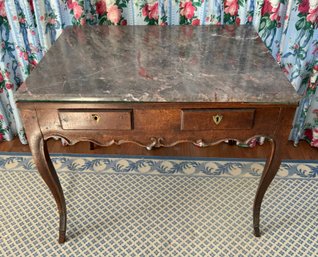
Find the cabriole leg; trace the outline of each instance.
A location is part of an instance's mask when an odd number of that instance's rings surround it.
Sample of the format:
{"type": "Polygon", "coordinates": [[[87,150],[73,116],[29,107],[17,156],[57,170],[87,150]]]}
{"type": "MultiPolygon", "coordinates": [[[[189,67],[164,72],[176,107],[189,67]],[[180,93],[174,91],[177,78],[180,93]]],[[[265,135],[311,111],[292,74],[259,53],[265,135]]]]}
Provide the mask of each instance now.
{"type": "Polygon", "coordinates": [[[267,159],[263,173],[261,177],[254,201],[253,214],[253,219],[254,233],[256,237],[260,237],[260,213],[262,201],[267,190],[270,184],[276,175],[281,163],[281,159],[279,145],[273,140],[271,140],[271,153],[269,158],[267,159]]]}
{"type": "Polygon", "coordinates": [[[59,231],[59,243],[64,243],[66,239],[66,222],[67,218],[66,207],[64,196],[60,182],[56,172],[49,155],[47,147],[47,143],[44,139],[39,126],[35,110],[26,109],[21,111],[22,117],[24,122],[26,133],[28,140],[33,159],[38,171],[53,195],[57,205],[59,213],[60,218],[59,231]]]}

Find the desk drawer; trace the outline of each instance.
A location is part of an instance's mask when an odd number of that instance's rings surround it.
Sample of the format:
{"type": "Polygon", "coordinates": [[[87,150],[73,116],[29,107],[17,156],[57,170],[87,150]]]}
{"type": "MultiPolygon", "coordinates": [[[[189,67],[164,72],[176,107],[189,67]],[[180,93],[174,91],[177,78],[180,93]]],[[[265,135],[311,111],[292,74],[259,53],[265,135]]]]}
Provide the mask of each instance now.
{"type": "Polygon", "coordinates": [[[181,116],[181,130],[204,130],[227,129],[252,129],[254,122],[254,117],[255,109],[183,109],[181,116]]]}
{"type": "Polygon", "coordinates": [[[63,129],[82,130],[80,129],[91,130],[131,130],[133,126],[132,125],[132,110],[99,110],[65,110],[59,110],[59,118],[63,129]]]}

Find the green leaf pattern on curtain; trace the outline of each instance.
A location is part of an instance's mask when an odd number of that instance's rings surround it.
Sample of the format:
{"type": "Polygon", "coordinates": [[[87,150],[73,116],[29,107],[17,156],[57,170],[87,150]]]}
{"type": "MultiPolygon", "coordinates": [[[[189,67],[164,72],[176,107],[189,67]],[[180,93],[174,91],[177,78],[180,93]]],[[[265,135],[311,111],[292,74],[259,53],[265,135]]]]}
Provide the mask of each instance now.
{"type": "Polygon", "coordinates": [[[295,125],[290,137],[297,143],[299,139],[304,138],[314,146],[318,147],[318,90],[316,90],[318,78],[318,0],[153,0],[12,0],[8,1],[0,0],[0,33],[1,37],[0,64],[0,140],[11,140],[14,134],[18,134],[22,143],[26,143],[23,127],[13,97],[14,92],[30,73],[66,26],[73,25],[79,26],[88,25],[170,25],[180,25],[243,24],[253,24],[264,42],[296,90],[304,95],[295,117],[295,125]]]}

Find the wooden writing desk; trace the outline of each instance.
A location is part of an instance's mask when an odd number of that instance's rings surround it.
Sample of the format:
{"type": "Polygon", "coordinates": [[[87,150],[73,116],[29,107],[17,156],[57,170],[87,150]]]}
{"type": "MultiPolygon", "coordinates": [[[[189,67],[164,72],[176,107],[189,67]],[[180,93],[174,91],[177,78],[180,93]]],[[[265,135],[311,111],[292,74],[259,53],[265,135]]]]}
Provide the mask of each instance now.
{"type": "Polygon", "coordinates": [[[97,27],[68,27],[19,90],[16,96],[33,157],[39,172],[51,191],[57,204],[60,216],[59,242],[64,243],[66,236],[66,208],[64,196],[58,177],[48,154],[46,140],[53,137],[64,138],[70,145],[82,141],[88,141],[104,146],[132,143],[150,150],[160,147],[168,148],[186,142],[201,147],[212,146],[229,139],[242,143],[247,143],[255,137],[263,136],[272,143],[271,152],[265,166],[255,198],[253,219],[255,236],[260,236],[259,223],[261,203],[265,193],[280,166],[281,158],[281,146],[287,143],[294,114],[299,98],[290,84],[252,27],[218,26],[192,27],[188,26],[158,27],[149,26],[117,27],[95,26],[97,27]]]}

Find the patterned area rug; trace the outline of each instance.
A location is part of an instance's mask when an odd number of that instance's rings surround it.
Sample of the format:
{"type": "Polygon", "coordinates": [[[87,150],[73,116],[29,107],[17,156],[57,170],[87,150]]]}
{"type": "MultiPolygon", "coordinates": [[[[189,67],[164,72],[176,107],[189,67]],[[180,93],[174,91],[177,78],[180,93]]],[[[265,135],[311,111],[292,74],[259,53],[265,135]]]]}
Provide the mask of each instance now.
{"type": "Polygon", "coordinates": [[[243,161],[235,159],[214,159],[148,158],[71,155],[52,155],[53,162],[58,171],[67,202],[68,212],[68,241],[62,245],[57,244],[58,217],[54,201],[35,169],[32,159],[29,155],[9,155],[1,154],[0,162],[0,256],[123,256],[274,256],[318,256],[318,182],[316,178],[318,171],[318,162],[284,162],[277,177],[268,191],[263,203],[261,222],[262,238],[254,238],[252,227],[252,211],[253,199],[264,164],[258,160],[243,161]]]}

